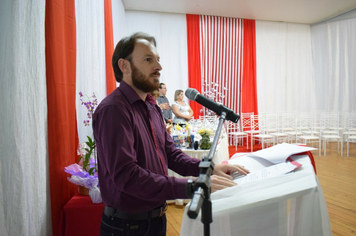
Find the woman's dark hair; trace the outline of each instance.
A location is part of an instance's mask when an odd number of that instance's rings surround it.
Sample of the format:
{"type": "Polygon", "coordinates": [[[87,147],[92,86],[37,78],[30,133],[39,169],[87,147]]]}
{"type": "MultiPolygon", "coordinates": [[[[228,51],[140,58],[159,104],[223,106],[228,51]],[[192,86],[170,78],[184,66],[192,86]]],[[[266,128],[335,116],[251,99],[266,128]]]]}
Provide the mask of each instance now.
{"type": "Polygon", "coordinates": [[[112,58],[112,64],[115,76],[117,82],[121,82],[123,76],[122,72],[118,66],[118,60],[121,58],[125,59],[130,61],[132,59],[130,57],[134,49],[135,44],[138,38],[139,39],[144,39],[148,41],[154,45],[156,48],[156,42],[155,38],[145,33],[141,32],[138,32],[128,37],[122,38],[117,44],[114,51],[112,58]]]}

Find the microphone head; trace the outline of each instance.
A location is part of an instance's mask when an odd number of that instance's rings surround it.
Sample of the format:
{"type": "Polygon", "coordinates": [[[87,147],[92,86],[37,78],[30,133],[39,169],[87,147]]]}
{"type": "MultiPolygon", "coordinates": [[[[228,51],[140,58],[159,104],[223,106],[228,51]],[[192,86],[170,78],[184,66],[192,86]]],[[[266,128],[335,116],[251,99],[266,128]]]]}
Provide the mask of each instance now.
{"type": "Polygon", "coordinates": [[[185,96],[190,100],[191,100],[195,101],[199,93],[196,89],[188,88],[185,92],[185,96]]]}

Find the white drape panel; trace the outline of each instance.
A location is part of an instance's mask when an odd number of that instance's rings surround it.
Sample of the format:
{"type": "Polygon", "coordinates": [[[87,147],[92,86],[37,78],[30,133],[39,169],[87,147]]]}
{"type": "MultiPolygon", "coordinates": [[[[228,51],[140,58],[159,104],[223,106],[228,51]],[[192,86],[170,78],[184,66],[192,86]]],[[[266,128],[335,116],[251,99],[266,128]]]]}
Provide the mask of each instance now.
{"type": "Polygon", "coordinates": [[[271,113],[301,111],[312,111],[316,109],[315,90],[315,82],[313,74],[310,25],[262,21],[256,21],[256,49],[257,71],[257,80],[258,108],[260,113],[271,113]]]}
{"type": "Polygon", "coordinates": [[[0,58],[0,72],[1,76],[0,97],[0,171],[0,232],[1,236],[25,235],[39,236],[44,235],[51,235],[51,223],[48,168],[47,129],[47,108],[45,54],[45,0],[35,0],[29,1],[14,0],[0,2],[0,43],[1,47],[0,58]]]}
{"type": "Polygon", "coordinates": [[[114,50],[117,43],[118,43],[120,39],[126,35],[126,21],[125,10],[123,4],[121,0],[120,1],[116,0],[112,0],[112,14],[113,26],[114,46],[114,50]]]}
{"type": "Polygon", "coordinates": [[[318,24],[311,26],[313,54],[313,59],[315,70],[315,79],[317,84],[316,93],[319,110],[330,111],[344,111],[349,112],[356,109],[356,66],[356,11],[353,11],[323,23],[318,24]]]}
{"type": "MultiPolygon", "coordinates": [[[[80,141],[85,141],[87,136],[92,137],[92,126],[84,126],[83,121],[88,120],[87,113],[87,108],[81,104],[79,96],[80,91],[84,94],[91,96],[95,92],[99,102],[106,96],[106,80],[105,57],[105,36],[104,13],[104,1],[96,1],[76,0],[75,3],[76,25],[76,37],[77,57],[76,61],[77,65],[76,70],[76,99],[78,134],[80,141]]],[[[89,98],[83,97],[85,101],[89,98]]]]}
{"type": "Polygon", "coordinates": [[[174,91],[181,88],[184,92],[188,87],[188,76],[187,53],[187,39],[186,16],[182,14],[153,13],[136,11],[126,11],[126,31],[128,36],[135,32],[140,31],[150,34],[156,38],[157,48],[160,55],[160,61],[163,68],[161,72],[161,77],[160,81],[166,84],[167,88],[167,97],[171,104],[174,100],[174,91]]]}
{"type": "MultiPolygon", "coordinates": [[[[200,16],[200,41],[202,88],[202,94],[212,100],[225,105],[234,111],[240,113],[241,109],[241,95],[239,91],[241,91],[241,87],[243,71],[243,24],[241,19],[211,16],[200,16]]],[[[203,115],[210,115],[215,114],[208,109],[203,108],[203,115]]]]}

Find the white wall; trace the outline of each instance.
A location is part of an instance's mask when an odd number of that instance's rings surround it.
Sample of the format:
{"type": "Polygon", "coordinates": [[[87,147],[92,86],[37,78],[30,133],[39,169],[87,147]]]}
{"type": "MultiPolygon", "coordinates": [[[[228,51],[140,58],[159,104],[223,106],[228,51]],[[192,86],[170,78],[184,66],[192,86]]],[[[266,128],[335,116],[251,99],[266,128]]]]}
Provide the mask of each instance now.
{"type": "Polygon", "coordinates": [[[315,90],[315,85],[312,61],[311,37],[309,25],[277,22],[261,21],[256,21],[256,49],[258,106],[260,113],[275,113],[301,111],[310,111],[316,109],[315,90]]]}
{"type": "Polygon", "coordinates": [[[355,10],[322,23],[316,24],[311,26],[311,34],[313,54],[313,63],[315,72],[316,88],[315,92],[317,97],[317,107],[321,110],[331,111],[335,110],[348,112],[352,111],[356,111],[356,66],[356,10],[355,10]]]}
{"type": "Polygon", "coordinates": [[[187,50],[187,41],[186,16],[182,14],[176,14],[156,13],[133,11],[126,11],[126,32],[128,36],[135,32],[140,31],[150,34],[156,38],[157,48],[160,55],[160,61],[162,66],[161,77],[160,81],[166,84],[167,88],[167,97],[171,104],[174,100],[174,91],[181,88],[184,92],[188,87],[188,73],[187,50]]]}

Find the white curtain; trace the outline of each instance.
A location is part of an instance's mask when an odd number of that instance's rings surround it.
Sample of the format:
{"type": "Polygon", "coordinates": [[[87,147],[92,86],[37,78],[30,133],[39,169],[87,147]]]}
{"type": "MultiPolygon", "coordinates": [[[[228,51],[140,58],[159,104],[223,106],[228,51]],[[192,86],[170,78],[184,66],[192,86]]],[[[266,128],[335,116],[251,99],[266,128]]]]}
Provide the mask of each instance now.
{"type": "Polygon", "coordinates": [[[80,101],[79,92],[82,92],[84,96],[82,100],[87,101],[94,92],[99,102],[106,96],[106,80],[105,57],[105,42],[104,7],[104,1],[96,1],[76,0],[75,3],[76,25],[76,37],[77,57],[76,61],[77,65],[76,70],[76,98],[77,120],[78,133],[79,141],[86,141],[88,136],[93,137],[91,124],[91,119],[88,119],[87,109],[80,101]],[[88,120],[90,121],[90,126],[84,126],[83,121],[88,120]]]}
{"type": "Polygon", "coordinates": [[[113,26],[114,44],[114,48],[121,38],[125,36],[126,34],[126,16],[124,7],[122,1],[112,0],[112,14],[113,26]]]}
{"type": "Polygon", "coordinates": [[[356,111],[356,66],[356,10],[350,12],[325,22],[311,26],[312,37],[313,59],[315,71],[317,105],[319,110],[347,112],[356,111]]]}
{"type": "Polygon", "coordinates": [[[47,108],[45,54],[45,0],[35,0],[29,1],[14,0],[0,2],[0,43],[1,47],[0,58],[0,72],[1,76],[0,97],[0,180],[0,227],[2,236],[25,235],[39,236],[44,235],[51,235],[51,223],[48,166],[47,131],[47,108]]]}
{"type": "Polygon", "coordinates": [[[162,66],[161,77],[160,81],[166,84],[167,88],[167,97],[171,104],[174,100],[174,94],[175,90],[180,89],[184,91],[188,88],[188,75],[187,52],[187,40],[186,17],[184,14],[177,14],[155,13],[135,11],[126,11],[126,32],[128,36],[135,32],[140,31],[147,33],[155,37],[157,44],[158,53],[160,54],[160,61],[162,66]]]}
{"type": "Polygon", "coordinates": [[[288,112],[311,111],[316,110],[315,89],[315,82],[313,74],[310,25],[262,21],[256,21],[256,49],[257,71],[257,80],[258,108],[260,113],[275,113],[288,112]]]}

